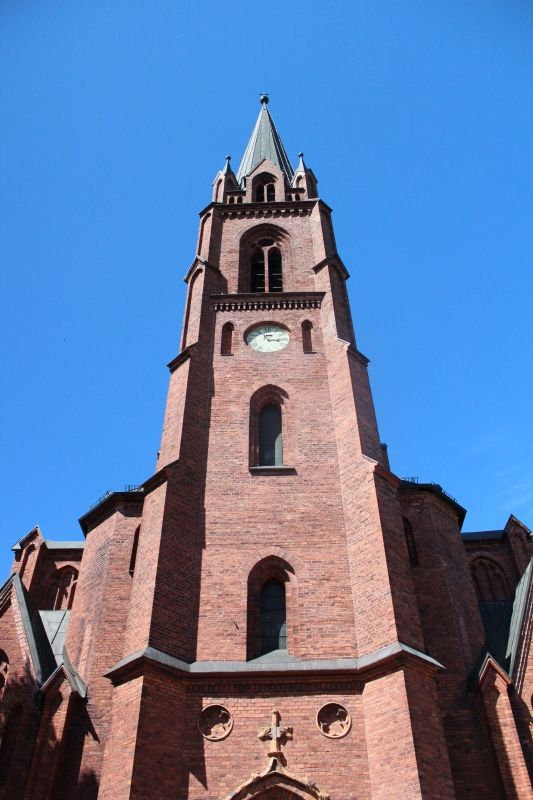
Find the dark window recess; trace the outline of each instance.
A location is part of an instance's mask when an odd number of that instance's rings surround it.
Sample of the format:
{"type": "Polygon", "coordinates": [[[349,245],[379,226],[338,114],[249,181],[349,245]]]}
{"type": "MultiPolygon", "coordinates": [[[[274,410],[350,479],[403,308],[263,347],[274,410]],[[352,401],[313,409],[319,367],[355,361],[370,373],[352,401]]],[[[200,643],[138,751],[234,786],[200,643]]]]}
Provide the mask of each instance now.
{"type": "Polygon", "coordinates": [[[272,292],[281,292],[283,288],[282,283],[282,260],[281,253],[278,248],[273,248],[268,251],[268,269],[269,291],[272,292]]]}
{"type": "Polygon", "coordinates": [[[268,184],[266,187],[266,198],[267,202],[271,202],[275,201],[275,189],[273,184],[268,184]]]}
{"type": "Polygon", "coordinates": [[[405,518],[403,518],[403,522],[405,538],[411,566],[418,566],[418,559],[416,545],[413,532],[412,527],[409,521],[405,518]]]}
{"type": "Polygon", "coordinates": [[[261,655],[277,650],[287,650],[286,622],[286,612],[285,585],[275,580],[268,580],[261,589],[260,602],[261,648],[261,655]]]}
{"type": "Polygon", "coordinates": [[[265,189],[264,185],[260,185],[256,188],[256,192],[255,201],[258,202],[264,202],[265,196],[265,189]]]}
{"type": "Polygon", "coordinates": [[[221,341],[221,355],[233,355],[233,337],[234,327],[232,323],[225,323],[222,328],[221,341]]]}
{"type": "Polygon", "coordinates": [[[135,531],[133,539],[130,561],[129,570],[129,576],[133,577],[135,569],[137,554],[140,531],[140,526],[138,526],[135,531]]]}
{"type": "Polygon", "coordinates": [[[303,352],[307,354],[314,352],[313,348],[312,337],[312,329],[313,327],[311,321],[304,321],[302,324],[302,336],[303,352]]]}
{"type": "Polygon", "coordinates": [[[251,264],[251,292],[265,292],[265,264],[264,251],[257,249],[252,257],[251,264]]]}
{"type": "Polygon", "coordinates": [[[264,406],[260,413],[259,428],[259,466],[281,466],[283,463],[282,440],[282,420],[280,407],[276,405],[271,404],[264,406]]]}

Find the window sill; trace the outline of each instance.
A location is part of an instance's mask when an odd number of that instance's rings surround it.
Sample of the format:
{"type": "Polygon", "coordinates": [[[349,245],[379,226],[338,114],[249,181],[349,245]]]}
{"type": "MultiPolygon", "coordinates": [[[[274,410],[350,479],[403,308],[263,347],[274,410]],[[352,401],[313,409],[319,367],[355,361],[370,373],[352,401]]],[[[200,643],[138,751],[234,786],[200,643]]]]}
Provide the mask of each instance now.
{"type": "Polygon", "coordinates": [[[293,467],[285,465],[273,466],[259,465],[257,466],[250,466],[249,470],[251,474],[296,474],[296,469],[293,467]]]}

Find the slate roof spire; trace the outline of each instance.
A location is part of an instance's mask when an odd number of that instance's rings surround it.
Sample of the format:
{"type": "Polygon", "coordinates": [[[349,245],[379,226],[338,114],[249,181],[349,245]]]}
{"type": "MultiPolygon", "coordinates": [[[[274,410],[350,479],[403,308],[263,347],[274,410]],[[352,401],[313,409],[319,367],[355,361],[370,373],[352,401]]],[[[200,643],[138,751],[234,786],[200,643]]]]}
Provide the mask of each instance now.
{"type": "Polygon", "coordinates": [[[245,176],[251,173],[254,169],[264,158],[268,159],[282,170],[290,183],[295,175],[273,120],[268,109],[269,98],[267,94],[260,95],[261,108],[254,129],[243,156],[237,175],[237,179],[240,183],[245,176]]]}

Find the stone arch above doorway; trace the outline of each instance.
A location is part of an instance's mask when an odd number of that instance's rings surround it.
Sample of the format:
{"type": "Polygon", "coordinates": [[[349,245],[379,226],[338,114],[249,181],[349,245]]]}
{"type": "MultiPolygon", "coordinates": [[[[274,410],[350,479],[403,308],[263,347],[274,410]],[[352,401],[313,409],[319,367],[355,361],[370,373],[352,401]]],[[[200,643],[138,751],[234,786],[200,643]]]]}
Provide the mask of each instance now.
{"type": "Polygon", "coordinates": [[[224,800],[332,800],[330,795],[320,790],[315,783],[305,778],[301,778],[290,773],[282,766],[276,757],[269,759],[269,764],[263,772],[255,774],[245,781],[235,790],[225,797],[224,800]]]}

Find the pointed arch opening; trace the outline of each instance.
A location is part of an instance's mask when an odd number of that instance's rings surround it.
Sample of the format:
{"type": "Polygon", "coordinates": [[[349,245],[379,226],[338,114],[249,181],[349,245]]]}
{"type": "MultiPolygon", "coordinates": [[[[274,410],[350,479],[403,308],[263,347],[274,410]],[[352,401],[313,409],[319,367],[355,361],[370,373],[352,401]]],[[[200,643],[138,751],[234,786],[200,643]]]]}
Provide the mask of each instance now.
{"type": "Polygon", "coordinates": [[[282,292],[287,290],[287,282],[290,275],[291,257],[290,239],[287,233],[273,225],[265,224],[253,228],[243,236],[240,243],[239,272],[238,291],[244,293],[282,292]]]}
{"type": "Polygon", "coordinates": [[[135,569],[137,556],[138,547],[140,532],[140,524],[136,529],[134,533],[130,558],[129,571],[130,578],[134,576],[135,569]]]}
{"type": "Polygon", "coordinates": [[[250,399],[250,422],[249,467],[281,467],[285,465],[286,459],[286,437],[287,407],[288,396],[285,391],[272,385],[267,385],[257,390],[250,399]]]}
{"type": "Polygon", "coordinates": [[[409,560],[411,566],[418,566],[418,557],[416,544],[411,523],[406,517],[402,517],[405,539],[409,560]]]}
{"type": "Polygon", "coordinates": [[[264,172],[259,174],[253,179],[252,188],[252,195],[255,202],[274,202],[276,199],[276,179],[272,174],[264,172]]]}
{"type": "Polygon", "coordinates": [[[289,649],[294,653],[297,646],[297,591],[296,578],[293,568],[283,559],[277,556],[270,556],[263,559],[252,568],[248,577],[247,598],[247,659],[251,660],[272,653],[278,652],[282,655],[287,653],[289,649]]]}
{"type": "Polygon", "coordinates": [[[220,351],[221,355],[228,356],[233,355],[234,337],[234,325],[230,322],[228,322],[223,325],[221,333],[221,346],[220,351]]]}
{"type": "Polygon", "coordinates": [[[56,571],[50,582],[48,592],[45,608],[51,610],[68,610],[72,608],[78,579],[78,572],[74,567],[66,566],[56,571]]]}
{"type": "Polygon", "coordinates": [[[303,352],[306,354],[314,354],[313,343],[313,326],[310,320],[303,321],[301,326],[302,332],[302,340],[303,352]]]}
{"type": "Polygon", "coordinates": [[[473,580],[479,602],[484,603],[504,602],[512,599],[512,593],[506,576],[501,566],[495,561],[484,556],[478,556],[471,562],[470,567],[473,580]]]}

